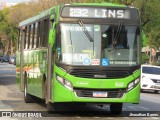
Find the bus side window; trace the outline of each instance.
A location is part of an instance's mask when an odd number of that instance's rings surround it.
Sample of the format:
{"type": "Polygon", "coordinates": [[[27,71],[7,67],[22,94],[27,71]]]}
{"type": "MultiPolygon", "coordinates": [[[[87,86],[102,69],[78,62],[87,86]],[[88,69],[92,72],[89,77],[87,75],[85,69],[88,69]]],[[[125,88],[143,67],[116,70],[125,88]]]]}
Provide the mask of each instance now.
{"type": "Polygon", "coordinates": [[[30,32],[30,38],[29,49],[32,49],[32,45],[33,39],[32,40],[33,36],[33,25],[34,24],[30,25],[30,29],[29,34],[30,32]]]}
{"type": "Polygon", "coordinates": [[[37,37],[36,48],[40,48],[41,35],[41,21],[39,21],[37,27],[37,37]]]}
{"type": "Polygon", "coordinates": [[[35,41],[34,43],[35,39],[35,22],[32,26],[32,32],[31,30],[32,36],[32,44],[31,48],[34,49],[34,45],[35,41]]]}
{"type": "Polygon", "coordinates": [[[31,25],[29,25],[28,28],[27,32],[28,30],[27,34],[28,32],[28,39],[27,37],[28,41],[27,40],[28,43],[27,49],[30,49],[30,39],[31,41],[30,37],[31,33],[30,35],[31,27],[31,25]]]}
{"type": "Polygon", "coordinates": [[[42,47],[47,47],[48,40],[49,30],[49,19],[45,19],[43,22],[43,29],[42,33],[43,37],[42,43],[42,47]]]}
{"type": "Polygon", "coordinates": [[[19,28],[19,37],[18,38],[17,49],[20,50],[21,44],[20,44],[22,40],[22,32],[19,28]]]}
{"type": "Polygon", "coordinates": [[[27,31],[28,27],[26,25],[25,29],[25,33],[24,44],[24,49],[27,49],[28,43],[28,29],[27,31]]]}
{"type": "Polygon", "coordinates": [[[37,35],[38,23],[35,23],[34,30],[34,44],[33,48],[36,49],[37,47],[37,35]]]}
{"type": "Polygon", "coordinates": [[[19,28],[18,38],[17,47],[16,45],[18,51],[19,50],[25,49],[26,43],[25,39],[26,31],[26,27],[22,26],[24,27],[19,28]]]}

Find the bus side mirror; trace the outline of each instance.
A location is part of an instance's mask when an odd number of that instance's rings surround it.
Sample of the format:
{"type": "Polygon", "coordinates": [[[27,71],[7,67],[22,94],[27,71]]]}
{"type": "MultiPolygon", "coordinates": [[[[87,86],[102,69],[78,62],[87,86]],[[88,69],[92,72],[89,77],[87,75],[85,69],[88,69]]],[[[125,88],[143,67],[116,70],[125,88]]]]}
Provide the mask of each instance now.
{"type": "Polygon", "coordinates": [[[52,27],[49,32],[49,42],[48,40],[49,46],[50,44],[53,48],[55,42],[56,34],[56,29],[55,31],[56,23],[54,22],[52,27]]]}
{"type": "Polygon", "coordinates": [[[49,35],[49,43],[48,41],[49,45],[54,46],[55,39],[54,38],[56,37],[56,33],[55,30],[51,29],[50,28],[49,35]]]}

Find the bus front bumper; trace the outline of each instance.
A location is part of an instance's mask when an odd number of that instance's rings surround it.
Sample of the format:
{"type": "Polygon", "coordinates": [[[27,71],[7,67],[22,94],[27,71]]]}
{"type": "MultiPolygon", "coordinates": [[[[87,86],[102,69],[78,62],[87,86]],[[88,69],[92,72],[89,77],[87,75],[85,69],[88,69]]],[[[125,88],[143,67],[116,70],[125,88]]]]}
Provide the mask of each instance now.
{"type": "MultiPolygon", "coordinates": [[[[131,103],[138,104],[140,100],[140,84],[139,84],[129,91],[125,92],[121,97],[117,98],[116,96],[116,98],[112,97],[114,98],[102,97],[104,98],[98,97],[99,98],[95,97],[82,97],[78,96],[76,90],[71,91],[71,90],[68,89],[61,85],[62,84],[57,83],[55,87],[54,85],[54,90],[52,90],[52,101],[50,102],[78,102],[95,103],[118,103],[116,102],[123,103],[131,103]]],[[[84,91],[83,88],[82,91],[84,91]]]]}

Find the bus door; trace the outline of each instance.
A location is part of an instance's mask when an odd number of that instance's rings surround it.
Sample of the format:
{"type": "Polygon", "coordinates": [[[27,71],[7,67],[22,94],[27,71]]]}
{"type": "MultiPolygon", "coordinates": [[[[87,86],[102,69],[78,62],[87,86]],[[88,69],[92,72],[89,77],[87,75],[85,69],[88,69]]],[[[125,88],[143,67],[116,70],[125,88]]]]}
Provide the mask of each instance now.
{"type": "Polygon", "coordinates": [[[48,68],[47,72],[48,70],[47,75],[47,97],[46,101],[48,102],[51,101],[52,95],[52,91],[51,93],[52,89],[52,81],[53,73],[54,69],[53,71],[54,57],[54,53],[53,51],[54,47],[53,49],[54,45],[53,46],[54,42],[54,38],[55,39],[54,35],[55,29],[54,31],[55,26],[54,19],[53,17],[51,20],[50,18],[49,25],[49,39],[48,44],[49,42],[48,47],[48,59],[47,63],[48,61],[48,65],[47,68],[48,68]]]}

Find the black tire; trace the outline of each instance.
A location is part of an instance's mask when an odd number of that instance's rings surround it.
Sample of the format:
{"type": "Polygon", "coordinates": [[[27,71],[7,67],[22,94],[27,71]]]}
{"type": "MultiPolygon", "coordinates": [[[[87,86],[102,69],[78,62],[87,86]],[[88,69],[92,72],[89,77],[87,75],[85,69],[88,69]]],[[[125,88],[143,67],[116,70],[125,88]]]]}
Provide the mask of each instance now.
{"type": "Polygon", "coordinates": [[[48,113],[57,112],[58,110],[58,105],[55,103],[47,102],[46,104],[46,108],[48,113]]]}
{"type": "MultiPolygon", "coordinates": [[[[46,102],[46,108],[48,113],[52,113],[55,112],[53,113],[57,112],[61,112],[68,111],[68,107],[66,106],[68,104],[64,103],[56,103],[46,102]],[[65,108],[67,107],[67,109],[65,108]]],[[[69,105],[69,107],[70,107],[70,106],[69,105]]]]}
{"type": "Polygon", "coordinates": [[[27,93],[27,76],[25,74],[24,79],[24,99],[25,103],[33,103],[33,96],[27,93]]]}
{"type": "Polygon", "coordinates": [[[44,80],[42,84],[43,84],[42,89],[43,93],[42,91],[42,96],[45,101],[47,98],[47,87],[46,80],[44,80]]]}
{"type": "Polygon", "coordinates": [[[143,89],[140,90],[142,94],[144,91],[143,89]]]}
{"type": "Polygon", "coordinates": [[[123,105],[123,103],[112,103],[110,106],[110,110],[112,114],[121,114],[123,105]]]}
{"type": "Polygon", "coordinates": [[[154,90],[154,93],[157,94],[160,92],[158,90],[154,90]]]}

